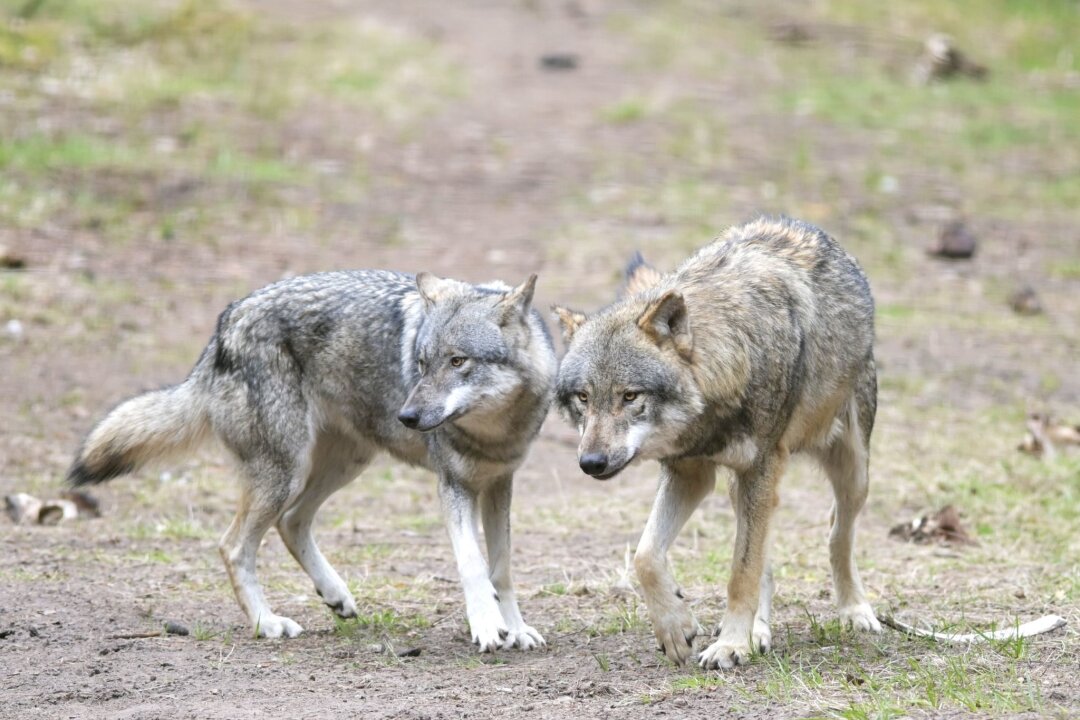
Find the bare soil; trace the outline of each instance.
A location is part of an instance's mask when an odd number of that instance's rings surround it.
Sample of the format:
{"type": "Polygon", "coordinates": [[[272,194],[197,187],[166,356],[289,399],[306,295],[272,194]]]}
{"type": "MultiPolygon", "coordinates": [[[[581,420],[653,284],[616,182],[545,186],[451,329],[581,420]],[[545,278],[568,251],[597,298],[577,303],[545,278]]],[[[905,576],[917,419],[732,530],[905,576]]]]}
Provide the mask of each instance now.
{"type": "MultiPolygon", "coordinates": [[[[35,228],[0,228],[0,241],[26,262],[0,321],[19,320],[23,329],[0,340],[0,491],[53,496],[81,438],[106,409],[133,393],[183,378],[227,302],[281,276],[332,268],[377,267],[426,271],[476,281],[541,273],[537,302],[595,308],[616,295],[621,265],[637,248],[666,269],[722,229],[720,224],[688,243],[678,218],[632,208],[612,218],[602,200],[612,187],[656,188],[680,166],[663,144],[668,121],[612,122],[609,112],[628,97],[683,96],[722,119],[729,148],[708,173],[729,187],[722,215],[731,223],[773,206],[757,190],[774,175],[792,132],[814,145],[814,169],[789,192],[805,199],[791,214],[812,214],[842,241],[868,206],[887,230],[883,240],[848,243],[867,265],[884,315],[878,336],[883,385],[870,502],[858,534],[864,577],[877,607],[933,622],[1005,623],[1054,611],[1071,621],[1067,630],[1031,643],[1008,669],[1039,698],[1025,710],[929,701],[909,710],[919,716],[1080,714],[1076,629],[1080,623],[1075,546],[1048,541],[1062,553],[1027,557],[1028,545],[993,532],[1017,517],[1010,508],[965,520],[984,527],[981,549],[910,546],[887,539],[888,529],[946,496],[966,510],[959,480],[975,457],[988,456],[1042,478],[1008,443],[1021,439],[1024,403],[1080,420],[1080,313],[1076,208],[1021,216],[972,213],[969,222],[983,241],[975,262],[950,264],[925,256],[939,212],[959,178],[932,178],[916,156],[894,162],[901,190],[884,198],[861,182],[875,149],[863,135],[754,103],[764,78],[777,73],[736,52],[714,72],[663,64],[620,28],[624,14],[648,14],[646,6],[593,2],[313,3],[274,0],[251,5],[290,24],[363,16],[435,43],[467,77],[468,91],[442,102],[404,134],[336,105],[306,107],[254,128],[303,158],[355,157],[362,145],[366,184],[342,199],[334,180],[287,185],[279,202],[311,210],[313,225],[251,227],[240,217],[197,241],[148,233],[130,242],[108,241],[92,226],[67,226],[62,218],[35,228]],[[1013,318],[1003,299],[1016,277],[1036,282],[1050,318],[1013,318]],[[550,52],[577,56],[573,70],[544,70],[539,59],[550,52]],[[837,207],[816,188],[824,176],[846,196],[837,207]],[[1002,405],[1018,412],[979,435],[1002,405]],[[1071,274],[1050,271],[1073,261],[1071,274]]],[[[260,550],[260,572],[272,606],[306,628],[298,640],[252,640],[217,557],[216,539],[229,523],[236,493],[225,457],[210,450],[178,468],[119,479],[97,490],[103,516],[54,527],[0,525],[0,718],[491,717],[815,716],[842,713],[868,691],[856,668],[906,667],[909,658],[935,673],[951,652],[891,634],[872,640],[820,627],[832,617],[825,542],[830,492],[810,467],[793,470],[776,521],[776,657],[799,668],[794,675],[764,659],[727,676],[674,667],[659,655],[626,563],[649,510],[657,469],[644,465],[607,484],[590,481],[576,468],[574,435],[554,412],[516,481],[514,570],[524,615],[549,641],[545,651],[479,656],[470,645],[456,573],[429,475],[385,461],[336,496],[323,510],[319,544],[357,592],[363,623],[336,625],[274,533],[260,550]],[[166,621],[182,622],[193,634],[126,639],[117,636],[155,631],[166,621]],[[781,680],[814,672],[821,682],[813,688],[781,680]]],[[[701,509],[675,550],[675,566],[703,624],[713,627],[722,615],[733,520],[720,492],[701,509]]],[[[142,213],[207,201],[214,190],[166,177],[94,177],[99,193],[138,194],[142,213]]],[[[76,104],[52,107],[56,124],[92,122],[95,110],[76,104]]],[[[57,188],[87,181],[56,174],[57,188]]]]}

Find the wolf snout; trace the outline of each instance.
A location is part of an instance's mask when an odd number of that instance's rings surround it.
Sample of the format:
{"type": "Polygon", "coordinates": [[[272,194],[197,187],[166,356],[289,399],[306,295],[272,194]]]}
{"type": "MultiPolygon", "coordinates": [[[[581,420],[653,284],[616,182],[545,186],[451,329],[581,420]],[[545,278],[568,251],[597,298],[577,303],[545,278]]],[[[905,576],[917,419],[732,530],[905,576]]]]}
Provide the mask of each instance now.
{"type": "Polygon", "coordinates": [[[401,409],[397,417],[400,422],[408,428],[413,429],[417,429],[420,422],[420,411],[414,407],[406,407],[401,409]]]}
{"type": "Polygon", "coordinates": [[[602,475],[607,471],[609,463],[609,458],[605,453],[586,453],[579,458],[579,464],[582,470],[587,474],[594,476],[602,475]]]}

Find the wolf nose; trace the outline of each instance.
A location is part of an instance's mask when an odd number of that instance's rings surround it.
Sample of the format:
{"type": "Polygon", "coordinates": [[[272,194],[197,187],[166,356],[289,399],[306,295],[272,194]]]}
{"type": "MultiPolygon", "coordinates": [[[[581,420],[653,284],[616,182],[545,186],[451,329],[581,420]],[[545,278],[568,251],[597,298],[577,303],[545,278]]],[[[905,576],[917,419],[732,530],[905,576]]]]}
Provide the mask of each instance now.
{"type": "Polygon", "coordinates": [[[414,429],[418,427],[420,418],[419,410],[415,408],[403,408],[398,415],[398,420],[404,425],[409,428],[414,429]]]}
{"type": "Polygon", "coordinates": [[[599,453],[588,453],[580,457],[579,464],[582,470],[589,475],[597,475],[601,474],[607,469],[608,463],[608,458],[605,454],[599,453]]]}

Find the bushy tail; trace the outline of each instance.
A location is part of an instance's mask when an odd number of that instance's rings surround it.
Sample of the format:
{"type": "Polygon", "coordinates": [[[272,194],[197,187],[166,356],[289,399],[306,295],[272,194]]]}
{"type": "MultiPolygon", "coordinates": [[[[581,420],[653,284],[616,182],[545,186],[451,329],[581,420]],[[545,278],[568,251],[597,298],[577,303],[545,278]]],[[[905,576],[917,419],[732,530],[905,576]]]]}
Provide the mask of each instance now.
{"type": "Polygon", "coordinates": [[[209,423],[202,399],[193,382],[189,380],[179,385],[147,393],[127,400],[114,409],[94,428],[85,441],[67,475],[67,482],[74,486],[97,484],[138,469],[150,463],[186,454],[203,442],[209,430],[209,423]]]}

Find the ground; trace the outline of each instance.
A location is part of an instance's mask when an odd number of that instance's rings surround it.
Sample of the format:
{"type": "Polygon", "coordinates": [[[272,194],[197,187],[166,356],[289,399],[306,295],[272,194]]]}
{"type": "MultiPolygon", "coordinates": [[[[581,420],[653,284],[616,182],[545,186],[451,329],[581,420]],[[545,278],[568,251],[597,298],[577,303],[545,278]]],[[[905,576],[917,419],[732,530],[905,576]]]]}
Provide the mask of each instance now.
{"type": "MultiPolygon", "coordinates": [[[[444,3],[251,1],[24,0],[0,9],[0,241],[11,269],[0,270],[0,492],[54,496],[81,438],[109,407],[135,392],[182,379],[227,302],[280,277],[328,268],[381,267],[514,282],[539,271],[537,301],[593,309],[615,297],[624,263],[636,249],[665,271],[730,224],[762,212],[794,214],[828,229],[862,262],[876,294],[881,400],[873,441],[871,498],[860,522],[858,557],[877,611],[938,628],[985,629],[1054,613],[1069,620],[1067,629],[1026,641],[950,647],[887,633],[869,638],[840,629],[830,600],[826,546],[828,486],[809,463],[790,470],[773,527],[777,586],[773,651],[730,673],[674,667],[658,654],[628,563],[655,490],[656,465],[643,465],[606,484],[589,480],[575,467],[575,435],[554,412],[516,481],[513,565],[524,615],[549,641],[546,651],[479,656],[469,644],[461,594],[430,475],[385,460],[335,497],[320,514],[319,540],[362,606],[358,622],[334,622],[274,533],[260,551],[260,571],[272,605],[307,628],[299,640],[252,640],[215,550],[238,495],[226,457],[209,450],[178,466],[117,480],[97,490],[104,514],[57,527],[0,525],[0,716],[16,718],[461,717],[813,717],[1074,716],[1080,712],[1077,629],[1080,625],[1080,453],[1038,459],[1017,452],[1029,410],[1080,422],[1080,59],[1077,3],[875,3],[852,0],[788,4],[515,0],[444,3]],[[944,30],[990,74],[922,86],[911,81],[924,37],[944,30]],[[970,546],[910,545],[888,538],[890,526],[952,502],[979,544],[970,546]],[[961,220],[980,243],[973,260],[945,261],[925,253],[948,221],[961,220]],[[1029,318],[1010,311],[1007,297],[1024,284],[1034,287],[1046,312],[1029,318]],[[160,629],[166,620],[186,624],[190,635],[116,639],[160,629]]],[[[703,624],[712,628],[721,617],[734,523],[725,493],[716,493],[693,518],[672,554],[676,573],[703,624]]]]}

